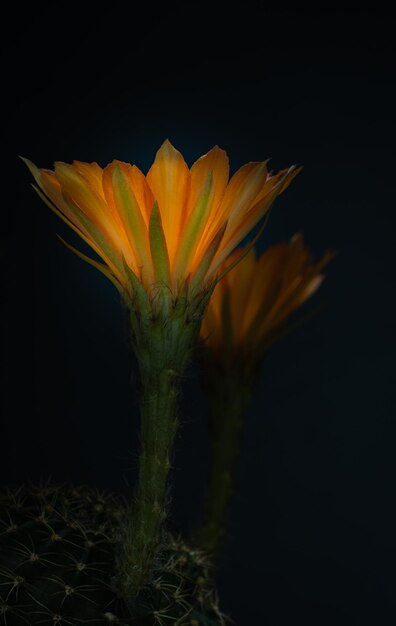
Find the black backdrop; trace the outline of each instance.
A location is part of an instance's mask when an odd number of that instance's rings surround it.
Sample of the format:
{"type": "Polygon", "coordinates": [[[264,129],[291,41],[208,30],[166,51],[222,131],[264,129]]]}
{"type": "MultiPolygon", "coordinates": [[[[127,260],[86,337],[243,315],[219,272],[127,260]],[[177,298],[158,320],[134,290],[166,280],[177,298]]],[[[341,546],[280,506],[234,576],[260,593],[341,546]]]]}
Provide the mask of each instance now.
{"type": "MultiPolygon", "coordinates": [[[[228,151],[233,171],[245,162],[270,157],[274,170],[298,162],[305,168],[277,205],[259,247],[285,239],[301,229],[316,256],[328,248],[339,250],[315,303],[322,311],[274,348],[263,365],[259,387],[248,419],[231,520],[219,578],[222,606],[241,626],[294,624],[298,619],[317,624],[394,624],[396,604],[395,543],[395,353],[393,285],[394,227],[394,66],[392,62],[392,19],[369,11],[284,11],[250,2],[235,8],[210,2],[164,5],[113,4],[83,15],[80,7],[65,4],[13,9],[2,35],[2,329],[5,367],[2,374],[1,482],[5,484],[51,475],[56,480],[70,479],[128,492],[136,474],[137,395],[129,382],[135,371],[126,343],[126,324],[113,286],[61,246],[55,232],[75,243],[74,235],[40,203],[29,185],[30,177],[16,154],[27,156],[40,166],[50,167],[54,160],[97,160],[102,166],[114,158],[135,162],[146,170],[166,136],[182,151],[189,163],[217,143],[228,151]]],[[[181,428],[175,459],[171,522],[175,528],[189,529],[199,513],[206,470],[205,407],[194,366],[186,379],[181,428]]]]}

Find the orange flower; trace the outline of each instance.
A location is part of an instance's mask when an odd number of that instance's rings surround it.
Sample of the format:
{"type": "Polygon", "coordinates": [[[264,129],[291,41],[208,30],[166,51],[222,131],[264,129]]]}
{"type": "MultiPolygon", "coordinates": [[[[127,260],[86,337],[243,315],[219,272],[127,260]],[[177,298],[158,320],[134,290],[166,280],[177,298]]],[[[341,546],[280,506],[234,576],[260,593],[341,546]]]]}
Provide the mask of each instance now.
{"type": "Polygon", "coordinates": [[[136,276],[147,291],[159,285],[167,286],[175,299],[180,293],[197,294],[214,280],[219,267],[237,245],[259,221],[269,209],[276,197],[287,187],[299,170],[293,166],[273,176],[267,170],[266,162],[250,163],[240,168],[229,181],[229,168],[227,154],[217,146],[200,158],[189,169],[180,153],[166,140],[158,151],[154,162],[146,176],[135,166],[115,160],[103,169],[97,164],[74,161],[72,165],[61,162],[55,163],[55,171],[38,169],[31,161],[25,160],[37,183],[41,197],[105,262],[100,263],[73,249],[80,256],[102,271],[116,286],[123,295],[130,298],[136,286],[136,276]]]}
{"type": "MultiPolygon", "coordinates": [[[[253,247],[244,257],[217,285],[211,298],[201,326],[201,335],[208,352],[218,361],[231,363],[236,360],[243,361],[242,355],[246,355],[247,360],[254,363],[273,342],[284,329],[288,318],[318,289],[324,278],[322,271],[324,267],[332,257],[333,253],[326,253],[320,261],[315,263],[311,260],[309,250],[305,245],[301,234],[296,234],[290,242],[272,246],[258,258],[253,247]]],[[[243,253],[243,249],[237,249],[223,265],[223,271],[243,253]]]]}

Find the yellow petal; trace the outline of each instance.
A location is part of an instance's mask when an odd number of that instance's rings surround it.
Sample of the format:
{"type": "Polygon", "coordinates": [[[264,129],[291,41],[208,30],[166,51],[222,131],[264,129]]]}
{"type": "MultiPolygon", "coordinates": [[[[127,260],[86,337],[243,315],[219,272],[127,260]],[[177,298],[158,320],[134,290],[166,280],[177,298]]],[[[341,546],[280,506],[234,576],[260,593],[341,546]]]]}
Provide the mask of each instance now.
{"type": "Polygon", "coordinates": [[[175,149],[167,139],[158,151],[154,162],[147,175],[147,179],[154,197],[157,201],[161,215],[163,227],[167,244],[170,262],[172,269],[182,224],[186,213],[190,180],[190,172],[180,152],[175,149]]]}

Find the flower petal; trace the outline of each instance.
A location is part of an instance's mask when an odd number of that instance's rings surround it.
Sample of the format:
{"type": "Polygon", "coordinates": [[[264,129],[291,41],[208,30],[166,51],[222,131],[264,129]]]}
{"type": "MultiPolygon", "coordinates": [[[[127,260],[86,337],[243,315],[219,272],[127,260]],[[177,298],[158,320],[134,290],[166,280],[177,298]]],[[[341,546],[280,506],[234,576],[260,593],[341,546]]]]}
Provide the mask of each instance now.
{"type": "Polygon", "coordinates": [[[230,286],[231,298],[231,304],[233,312],[232,318],[233,322],[235,341],[241,341],[244,328],[244,320],[249,317],[249,304],[251,300],[251,290],[254,284],[254,275],[256,267],[256,251],[252,247],[245,258],[232,270],[226,276],[230,286]]]}
{"type": "MultiPolygon", "coordinates": [[[[76,225],[79,221],[77,217],[70,219],[55,206],[44,194],[39,187],[33,185],[33,187],[39,196],[46,205],[79,236],[102,258],[114,274],[120,281],[122,284],[122,271],[120,274],[110,258],[106,254],[103,249],[99,247],[88,231],[84,227],[84,230],[80,230],[76,225]]],[[[71,215],[72,213],[68,207],[68,211],[71,215]]]]}
{"type": "Polygon", "coordinates": [[[255,270],[260,277],[260,281],[254,280],[245,317],[243,330],[246,342],[251,345],[258,339],[263,322],[268,319],[277,303],[281,294],[283,283],[283,276],[288,260],[288,244],[284,243],[272,246],[258,259],[255,270]]]}
{"type": "Polygon", "coordinates": [[[158,203],[167,244],[171,267],[174,261],[181,228],[187,208],[188,194],[190,182],[190,172],[180,152],[175,149],[167,139],[158,151],[154,162],[147,175],[147,179],[154,197],[158,203]]]}
{"type": "MultiPolygon", "coordinates": [[[[132,267],[139,276],[142,272],[143,280],[153,281],[153,275],[148,230],[132,187],[129,175],[130,166],[119,161],[115,161],[109,165],[105,169],[103,177],[103,186],[106,199],[108,204],[117,216],[127,237],[130,252],[129,257],[132,255],[132,267]]],[[[125,255],[128,263],[131,263],[131,259],[125,255]]]]}
{"type": "Polygon", "coordinates": [[[222,201],[213,219],[209,222],[202,237],[201,243],[196,254],[202,254],[202,248],[206,245],[208,240],[224,221],[228,221],[227,231],[233,228],[233,224],[236,220],[240,220],[264,184],[268,174],[266,166],[266,162],[260,163],[255,162],[247,164],[240,168],[233,176],[228,184],[222,201]]]}
{"type": "Polygon", "coordinates": [[[216,212],[223,198],[227,185],[229,174],[229,161],[226,152],[215,145],[209,152],[198,159],[193,165],[190,170],[191,176],[191,184],[188,207],[188,214],[193,210],[205,182],[210,172],[212,173],[213,183],[213,192],[212,211],[216,216],[216,212]]]}
{"type": "Polygon", "coordinates": [[[287,184],[287,178],[294,175],[294,167],[290,167],[283,176],[283,177],[272,189],[269,194],[261,198],[258,202],[253,204],[240,218],[232,223],[230,218],[231,225],[228,226],[219,252],[211,271],[215,271],[220,264],[225,260],[230,253],[258,223],[270,209],[277,196],[281,193],[284,184],[287,184]]]}
{"type": "Polygon", "coordinates": [[[77,219],[80,220],[86,230],[99,249],[103,251],[106,256],[110,261],[112,266],[116,267],[118,271],[122,274],[123,268],[121,261],[120,250],[111,245],[102,231],[80,208],[75,201],[64,192],[64,199],[68,206],[71,212],[75,214],[77,219]]]}
{"type": "Polygon", "coordinates": [[[191,291],[193,294],[198,290],[205,284],[205,279],[212,261],[215,256],[220,245],[226,229],[227,223],[225,223],[215,236],[202,257],[201,261],[194,271],[193,277],[191,283],[191,291]]]}
{"type": "Polygon", "coordinates": [[[148,229],[151,213],[154,203],[154,197],[146,178],[139,168],[134,165],[127,168],[126,172],[129,178],[134,195],[137,201],[146,224],[148,229]]]}
{"type": "Polygon", "coordinates": [[[103,169],[95,162],[91,163],[87,163],[75,160],[74,159],[72,165],[86,180],[92,189],[96,192],[98,196],[104,198],[103,188],[102,183],[103,169]]]}
{"type": "Polygon", "coordinates": [[[102,231],[105,236],[114,247],[120,250],[124,249],[125,245],[125,235],[111,217],[111,214],[105,201],[95,191],[84,177],[72,166],[68,164],[60,162],[55,162],[55,171],[56,177],[61,186],[63,194],[67,194],[73,201],[97,228],[102,231]]]}
{"type": "MultiPolygon", "coordinates": [[[[211,209],[213,198],[213,177],[212,172],[209,172],[202,185],[200,192],[196,198],[196,203],[189,216],[185,225],[183,235],[175,257],[174,270],[174,275],[176,284],[188,274],[190,262],[196,250],[201,235],[206,224],[207,219],[211,209]]],[[[202,254],[199,258],[201,260],[202,254]]]]}
{"type": "Polygon", "coordinates": [[[263,188],[267,180],[268,176],[267,161],[255,164],[255,166],[243,180],[238,188],[238,193],[232,196],[226,194],[224,199],[225,209],[230,217],[229,222],[230,226],[248,211],[257,197],[259,193],[263,188]]]}
{"type": "Polygon", "coordinates": [[[39,187],[55,206],[66,215],[70,220],[69,210],[62,197],[62,193],[60,185],[53,172],[49,170],[39,169],[33,162],[26,158],[20,157],[27,166],[39,187]]]}

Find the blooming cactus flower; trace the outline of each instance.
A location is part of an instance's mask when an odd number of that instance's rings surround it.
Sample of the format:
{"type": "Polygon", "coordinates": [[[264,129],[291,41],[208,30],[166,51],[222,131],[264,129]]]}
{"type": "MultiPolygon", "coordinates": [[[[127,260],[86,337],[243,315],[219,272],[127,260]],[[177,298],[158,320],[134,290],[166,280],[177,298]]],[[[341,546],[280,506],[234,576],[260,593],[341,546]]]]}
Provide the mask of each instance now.
{"type": "Polygon", "coordinates": [[[169,287],[174,299],[182,292],[197,293],[213,280],[220,265],[270,208],[275,198],[287,187],[299,170],[293,166],[274,175],[269,174],[266,162],[254,162],[243,166],[229,179],[229,165],[226,153],[217,146],[200,158],[189,168],[180,152],[167,139],[158,151],[146,177],[137,166],[115,160],[103,169],[98,164],[74,161],[72,165],[57,161],[54,171],[38,168],[29,160],[25,160],[38,186],[38,192],[49,205],[103,260],[104,264],[91,259],[75,250],[79,255],[105,273],[124,295],[131,296],[131,271],[148,291],[159,284],[169,287]]]}
{"type": "Polygon", "coordinates": [[[182,377],[198,338],[201,317],[217,280],[221,265],[240,242],[268,211],[275,199],[288,185],[299,170],[292,167],[273,176],[268,172],[266,163],[250,163],[242,167],[230,179],[227,154],[216,146],[188,168],[181,154],[165,140],[146,176],[135,166],[116,160],[103,169],[98,164],[75,161],[71,165],[58,161],[53,171],[37,168],[31,161],[25,160],[36,181],[38,193],[51,209],[71,227],[103,261],[98,261],[67,245],[82,258],[104,273],[118,289],[128,306],[132,340],[141,376],[141,450],[139,460],[139,474],[125,542],[125,552],[120,560],[120,587],[125,596],[134,597],[144,584],[154,560],[166,514],[167,481],[174,438],[178,427],[178,401],[182,377]]]}

